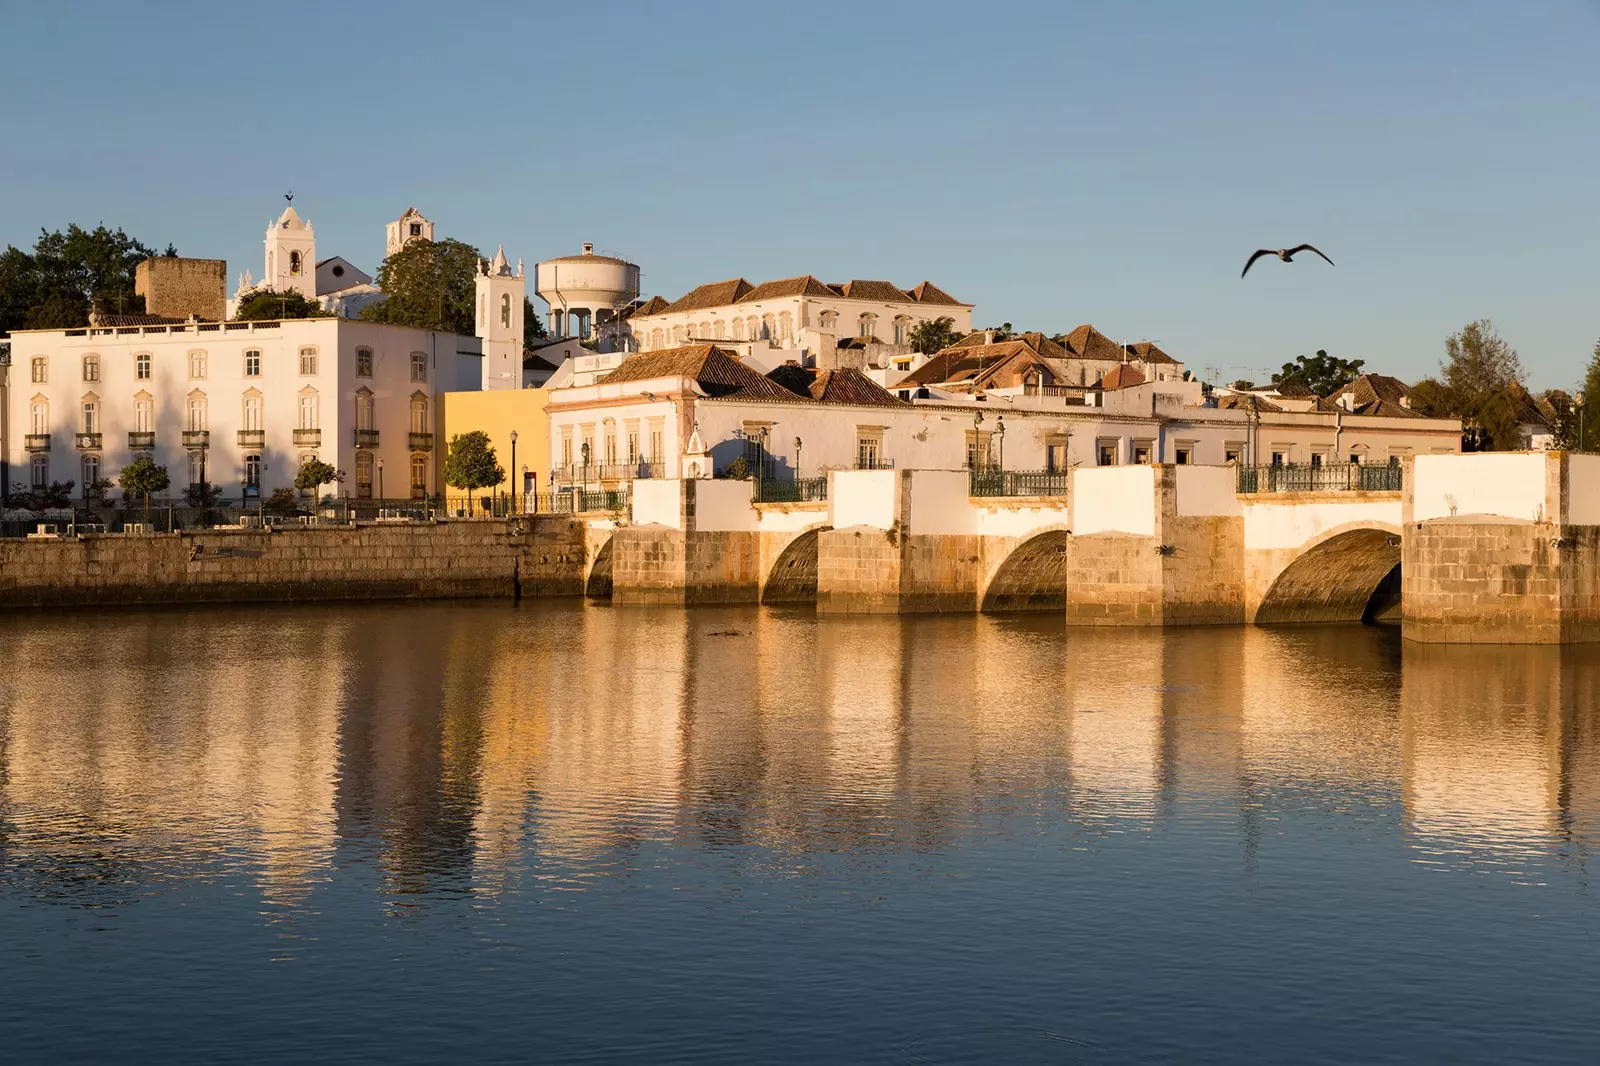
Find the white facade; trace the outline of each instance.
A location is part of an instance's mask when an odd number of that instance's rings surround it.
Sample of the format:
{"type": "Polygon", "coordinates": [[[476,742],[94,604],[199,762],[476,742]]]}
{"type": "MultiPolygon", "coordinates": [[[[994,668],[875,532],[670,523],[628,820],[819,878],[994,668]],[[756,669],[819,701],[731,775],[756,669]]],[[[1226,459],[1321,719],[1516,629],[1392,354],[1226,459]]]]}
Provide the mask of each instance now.
{"type": "Polygon", "coordinates": [[[420,239],[430,241],[434,241],[434,223],[423,216],[415,207],[409,207],[400,218],[386,224],[386,243],[385,258],[392,256],[412,240],[420,239]]]}
{"type": "Polygon", "coordinates": [[[392,498],[436,490],[432,470],[434,404],[436,393],[479,388],[482,361],[476,338],[337,318],[19,332],[11,340],[23,373],[13,374],[7,394],[7,438],[3,443],[11,482],[26,486],[73,480],[76,496],[95,478],[111,479],[137,456],[148,455],[168,469],[173,496],[203,478],[232,498],[270,495],[274,488],[291,486],[301,463],[314,455],[346,472],[340,493],[360,497],[383,491],[392,498]]]}
{"type": "Polygon", "coordinates": [[[481,388],[486,389],[517,389],[522,387],[524,336],[525,277],[521,260],[513,272],[501,246],[491,264],[483,265],[475,279],[476,309],[476,334],[481,340],[484,360],[481,388]]]}
{"type": "Polygon", "coordinates": [[[549,307],[550,334],[554,339],[595,337],[601,351],[636,350],[628,346],[626,329],[618,330],[624,312],[631,307],[639,295],[640,269],[636,264],[614,257],[595,254],[593,243],[584,243],[581,254],[542,261],[536,264],[536,291],[549,307]]]}

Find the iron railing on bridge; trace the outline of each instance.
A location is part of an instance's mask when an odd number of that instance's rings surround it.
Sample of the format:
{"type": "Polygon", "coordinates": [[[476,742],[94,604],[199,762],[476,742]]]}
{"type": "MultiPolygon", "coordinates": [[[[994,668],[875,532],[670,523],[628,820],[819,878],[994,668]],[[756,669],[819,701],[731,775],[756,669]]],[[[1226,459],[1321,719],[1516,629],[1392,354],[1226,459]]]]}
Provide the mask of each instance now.
{"type": "Polygon", "coordinates": [[[1238,492],[1246,494],[1314,492],[1398,491],[1403,488],[1403,468],[1398,464],[1339,463],[1319,465],[1307,464],[1287,464],[1264,466],[1241,466],[1238,470],[1238,492]]]}
{"type": "Polygon", "coordinates": [[[827,500],[828,478],[824,475],[819,477],[783,479],[777,478],[761,478],[756,481],[754,496],[755,502],[802,502],[823,501],[827,500]]]}
{"type": "Polygon", "coordinates": [[[1070,472],[1043,470],[1021,471],[1004,471],[996,469],[971,470],[969,495],[973,497],[988,497],[1067,496],[1069,490],[1070,472]]]}

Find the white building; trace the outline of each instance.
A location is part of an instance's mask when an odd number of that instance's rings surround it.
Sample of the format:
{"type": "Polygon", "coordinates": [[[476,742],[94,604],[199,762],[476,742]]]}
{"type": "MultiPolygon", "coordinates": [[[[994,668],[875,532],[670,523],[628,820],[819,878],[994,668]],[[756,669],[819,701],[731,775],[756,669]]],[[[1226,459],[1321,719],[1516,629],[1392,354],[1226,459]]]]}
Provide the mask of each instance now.
{"type": "Polygon", "coordinates": [[[17,332],[11,341],[17,362],[8,387],[5,450],[10,482],[42,487],[53,481],[76,481],[78,494],[96,479],[111,479],[134,458],[147,455],[168,469],[174,496],[192,484],[207,480],[230,498],[268,496],[274,488],[291,486],[301,464],[315,456],[346,472],[341,492],[357,497],[432,493],[434,396],[443,391],[479,389],[484,376],[479,340],[448,333],[333,318],[320,319],[213,323],[198,322],[17,332]]]}
{"type": "Polygon", "coordinates": [[[629,328],[640,352],[717,342],[766,341],[774,347],[804,352],[807,362],[820,368],[847,366],[862,369],[885,366],[895,357],[908,354],[911,331],[921,323],[947,316],[956,332],[970,332],[972,305],[962,303],[927,281],[905,290],[886,282],[857,280],[830,285],[808,275],[753,285],[740,278],[700,286],[673,303],[657,296],[630,313],[629,328]]]}

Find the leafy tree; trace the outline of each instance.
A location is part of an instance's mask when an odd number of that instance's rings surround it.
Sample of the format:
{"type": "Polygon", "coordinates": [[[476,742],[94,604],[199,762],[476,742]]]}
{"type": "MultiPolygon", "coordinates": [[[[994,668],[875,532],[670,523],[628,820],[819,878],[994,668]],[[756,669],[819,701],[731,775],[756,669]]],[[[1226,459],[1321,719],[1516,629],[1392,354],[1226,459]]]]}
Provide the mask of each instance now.
{"type": "Polygon", "coordinates": [[[71,495],[76,482],[71,479],[64,482],[54,481],[46,488],[30,488],[20,483],[13,483],[10,499],[14,506],[25,510],[36,511],[51,509],[63,509],[71,506],[71,495]]]}
{"type": "Polygon", "coordinates": [[[144,508],[144,521],[149,522],[149,496],[165,491],[170,486],[170,479],[166,467],[157,465],[149,456],[139,458],[123,468],[118,477],[118,483],[126,495],[142,497],[144,508]]]}
{"type": "Polygon", "coordinates": [[[1425,378],[1413,385],[1408,396],[1411,409],[1418,413],[1429,417],[1442,418],[1455,417],[1455,401],[1449,390],[1436,378],[1425,378]]]}
{"type": "Polygon", "coordinates": [[[252,293],[241,301],[234,316],[236,320],[305,319],[309,318],[332,317],[331,313],[324,311],[319,303],[293,290],[280,292],[263,288],[252,293]]]}
{"type": "Polygon", "coordinates": [[[993,329],[993,343],[1000,343],[1012,339],[1014,335],[1012,322],[1003,322],[1000,327],[993,329]]]}
{"type": "Polygon", "coordinates": [[[447,331],[469,335],[475,332],[475,280],[482,258],[478,250],[467,244],[451,239],[436,242],[413,238],[401,249],[384,260],[378,269],[377,284],[389,298],[363,308],[359,316],[365,320],[447,331]]]}
{"type": "Polygon", "coordinates": [[[1596,342],[1591,360],[1587,368],[1582,390],[1574,398],[1575,405],[1579,407],[1578,420],[1581,425],[1581,436],[1576,439],[1578,450],[1591,451],[1600,450],[1600,415],[1600,410],[1591,409],[1600,399],[1600,341],[1596,342]]]}
{"type": "Polygon", "coordinates": [[[732,459],[724,471],[724,477],[733,480],[748,480],[751,475],[750,466],[747,459],[741,455],[732,459]]]}
{"type": "Polygon", "coordinates": [[[328,463],[314,458],[305,462],[297,472],[294,483],[295,488],[303,492],[317,493],[323,485],[343,481],[344,473],[328,463]]]}
{"type": "Polygon", "coordinates": [[[134,290],[134,270],[138,263],[153,254],[151,249],[119,230],[108,230],[102,223],[90,232],[72,223],[65,232],[42,230],[31,254],[9,246],[0,259],[0,333],[26,328],[72,328],[87,325],[89,312],[142,314],[145,302],[134,290]]]}
{"type": "Polygon", "coordinates": [[[1548,389],[1541,395],[1542,407],[1546,408],[1553,416],[1551,427],[1555,440],[1555,447],[1562,450],[1571,450],[1577,447],[1578,421],[1578,411],[1573,396],[1561,389],[1548,389]]]}
{"type": "Polygon", "coordinates": [[[84,489],[85,503],[91,506],[99,508],[108,506],[107,494],[113,486],[113,482],[106,478],[99,478],[85,485],[84,489]]]}
{"type": "Polygon", "coordinates": [[[479,489],[493,487],[504,482],[506,478],[505,469],[498,464],[496,454],[484,431],[472,431],[467,433],[455,435],[450,438],[444,465],[444,478],[447,485],[470,492],[479,489]]]}
{"type": "Polygon", "coordinates": [[[1516,351],[1496,333],[1490,320],[1482,319],[1469,324],[1446,340],[1447,359],[1442,363],[1442,382],[1453,400],[1454,413],[1464,422],[1463,447],[1470,451],[1516,449],[1519,445],[1515,401],[1512,394],[1513,387],[1523,387],[1524,372],[1516,351]]]}
{"type": "Polygon", "coordinates": [[[1365,360],[1346,360],[1331,356],[1324,350],[1319,349],[1314,356],[1299,355],[1294,361],[1283,364],[1280,372],[1272,374],[1272,385],[1282,385],[1294,380],[1305,386],[1318,396],[1327,396],[1353,381],[1361,375],[1365,360]]]}
{"type": "Polygon", "coordinates": [[[299,514],[301,509],[294,490],[286,487],[275,488],[269,499],[262,504],[262,508],[266,513],[278,516],[289,517],[299,514]]]}
{"type": "Polygon", "coordinates": [[[531,299],[525,296],[524,303],[524,348],[532,348],[536,341],[545,340],[549,337],[547,329],[535,310],[531,299]]]}
{"type": "Polygon", "coordinates": [[[1235,381],[1231,384],[1230,388],[1237,391],[1248,391],[1255,388],[1255,382],[1245,379],[1240,379],[1235,381]]]}
{"type": "Polygon", "coordinates": [[[942,316],[933,320],[920,322],[911,330],[908,340],[911,348],[919,353],[931,355],[953,344],[964,335],[954,328],[954,319],[948,316],[942,316]]]}

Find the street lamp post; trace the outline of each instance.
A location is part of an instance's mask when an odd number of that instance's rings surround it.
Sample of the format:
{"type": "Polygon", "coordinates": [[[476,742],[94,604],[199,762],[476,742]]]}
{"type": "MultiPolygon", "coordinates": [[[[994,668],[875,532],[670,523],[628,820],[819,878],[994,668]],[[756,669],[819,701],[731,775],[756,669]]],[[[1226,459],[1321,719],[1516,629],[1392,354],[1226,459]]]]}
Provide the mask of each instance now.
{"type": "Polygon", "coordinates": [[[981,437],[981,428],[984,418],[984,413],[980,410],[975,413],[973,421],[974,429],[974,437],[970,455],[970,465],[974,473],[980,472],[987,463],[987,447],[981,447],[984,443],[981,437]]]}
{"type": "Polygon", "coordinates": [[[795,479],[799,481],[801,474],[802,439],[797,436],[793,440],[793,445],[795,453],[795,479]]]}
{"type": "Polygon", "coordinates": [[[514,477],[518,469],[516,461],[517,431],[514,429],[509,432],[509,437],[511,445],[511,469],[514,477]]]}
{"type": "MultiPolygon", "coordinates": [[[[521,478],[518,484],[519,500],[519,512],[527,510],[527,502],[529,479],[529,472],[525,463],[520,469],[521,478]]],[[[535,500],[535,511],[537,511],[537,503],[535,500]]]]}
{"type": "Polygon", "coordinates": [[[1578,428],[1577,451],[1584,451],[1586,443],[1584,414],[1586,405],[1586,398],[1584,393],[1580,392],[1574,396],[1574,403],[1578,411],[1578,428]]]}
{"type": "Polygon", "coordinates": [[[383,476],[384,464],[383,456],[378,456],[376,460],[378,487],[378,497],[380,508],[385,497],[383,476]]]}
{"type": "Polygon", "coordinates": [[[995,433],[998,445],[998,470],[1003,479],[1004,465],[1003,444],[1005,431],[1003,415],[997,418],[995,433]]]}

